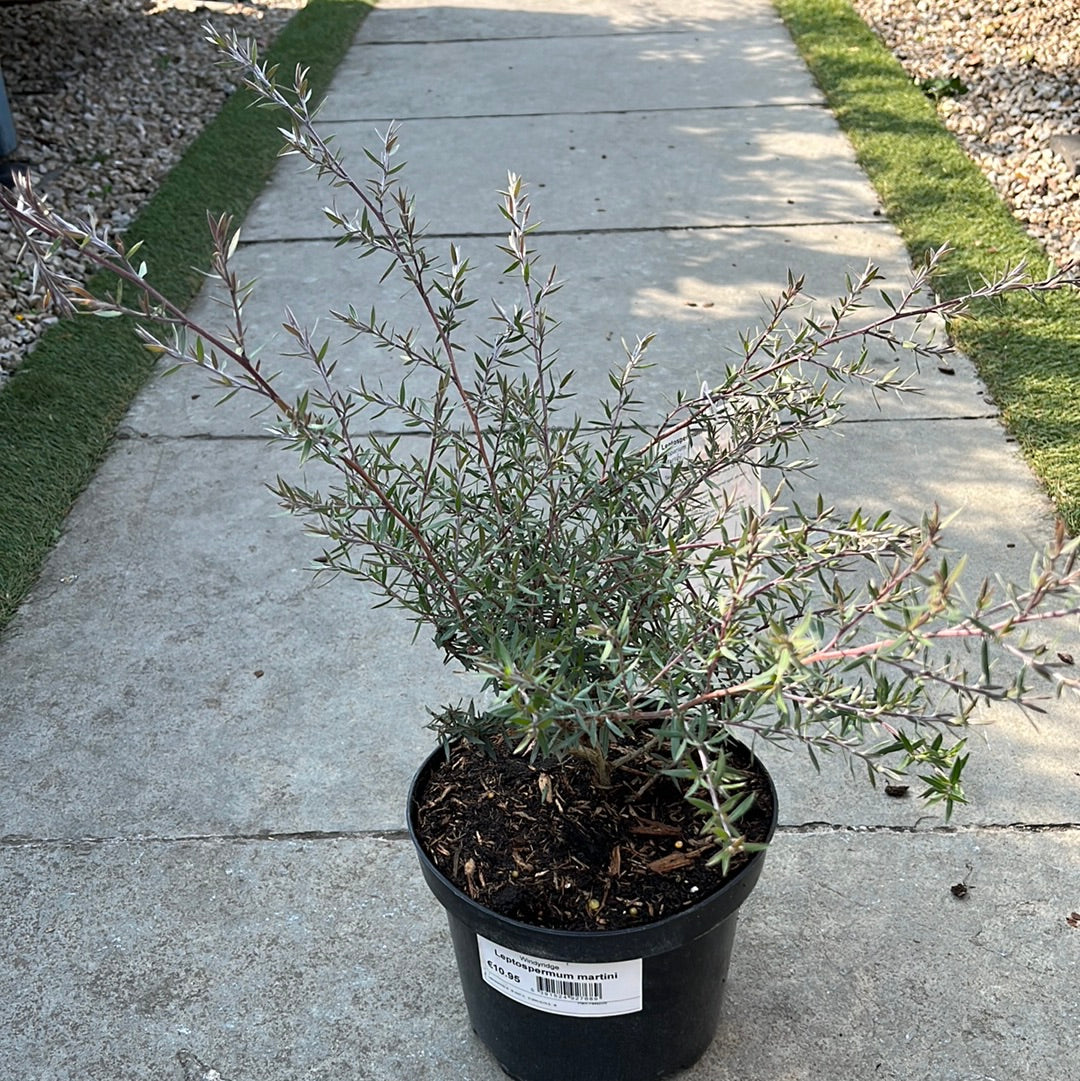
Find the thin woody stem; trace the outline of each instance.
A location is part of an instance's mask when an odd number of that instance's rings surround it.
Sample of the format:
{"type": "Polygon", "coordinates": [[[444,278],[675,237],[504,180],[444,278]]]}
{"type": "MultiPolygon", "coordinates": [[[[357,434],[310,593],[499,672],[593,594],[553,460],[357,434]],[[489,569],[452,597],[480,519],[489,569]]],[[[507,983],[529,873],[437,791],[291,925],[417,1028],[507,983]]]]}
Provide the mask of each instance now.
{"type": "MultiPolygon", "coordinates": [[[[247,48],[240,44],[234,32],[226,38],[212,33],[211,40],[244,69],[246,85],[265,101],[284,109],[302,131],[305,139],[291,138],[291,145],[322,172],[332,176],[336,185],[346,187],[378,222],[382,235],[398,265],[410,270],[405,276],[414,289],[440,341],[452,381],[472,427],[477,451],[486,470],[491,493],[496,506],[501,506],[500,494],[493,466],[488,455],[483,432],[469,394],[464,385],[457,362],[457,352],[448,328],[439,317],[428,291],[422,284],[423,267],[416,260],[415,253],[403,247],[396,231],[387,219],[381,199],[373,199],[342,165],[313,123],[307,104],[307,96],[296,86],[298,104],[288,101],[264,65],[258,63],[247,48]]],[[[384,147],[388,152],[394,133],[392,126],[384,137],[384,147]]],[[[301,83],[302,73],[297,71],[297,83],[301,83]]],[[[385,175],[389,175],[387,158],[384,168],[385,175]]]]}
{"type": "MultiPolygon", "coordinates": [[[[93,235],[83,251],[93,265],[112,273],[141,292],[152,311],[142,311],[96,298],[82,289],[72,289],[76,303],[87,311],[112,310],[136,318],[152,315],[155,321],[191,330],[200,338],[240,367],[251,382],[232,384],[238,389],[245,389],[270,401],[284,419],[320,447],[331,449],[327,438],[309,425],[306,418],[276,392],[272,384],[242,348],[235,348],[219,336],[194,323],[186,313],[135,272],[122,254],[93,235]]],[[[376,480],[352,454],[326,454],[339,471],[351,473],[374,495],[380,506],[411,534],[445,587],[447,596],[456,613],[463,621],[467,615],[456,590],[418,526],[397,507],[376,480]]],[[[26,212],[15,206],[0,192],[7,211],[22,224],[55,239],[70,239],[77,230],[57,217],[57,224],[36,214],[26,212]]],[[[218,235],[216,256],[223,270],[228,261],[220,244],[222,230],[218,235]]],[[[149,347],[155,352],[170,351],[162,342],[149,347]]]]}

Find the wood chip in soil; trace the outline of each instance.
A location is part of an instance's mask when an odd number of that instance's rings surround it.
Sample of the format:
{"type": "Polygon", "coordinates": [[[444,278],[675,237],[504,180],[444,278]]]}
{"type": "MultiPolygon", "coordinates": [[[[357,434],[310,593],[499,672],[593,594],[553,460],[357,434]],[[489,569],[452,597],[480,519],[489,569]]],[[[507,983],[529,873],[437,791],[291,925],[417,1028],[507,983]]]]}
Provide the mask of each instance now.
{"type": "MultiPolygon", "coordinates": [[[[489,750],[462,743],[432,773],[418,800],[418,834],[425,849],[439,870],[475,901],[505,916],[529,924],[567,930],[617,929],[652,922],[692,905],[723,885],[720,867],[708,865],[716,846],[700,832],[701,821],[673,781],[665,778],[645,789],[642,774],[624,771],[607,790],[596,788],[589,764],[573,756],[562,763],[513,756],[502,745],[489,750]]],[[[758,798],[741,824],[749,841],[765,839],[772,811],[767,781],[751,773],[747,777],[758,798]]]]}

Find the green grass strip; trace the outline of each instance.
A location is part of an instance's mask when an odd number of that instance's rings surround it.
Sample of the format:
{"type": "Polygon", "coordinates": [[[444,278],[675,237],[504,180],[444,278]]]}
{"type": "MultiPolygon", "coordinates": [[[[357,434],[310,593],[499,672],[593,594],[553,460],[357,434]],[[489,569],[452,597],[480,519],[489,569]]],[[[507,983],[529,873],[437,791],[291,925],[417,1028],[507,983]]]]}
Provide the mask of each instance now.
{"type": "MultiPolygon", "coordinates": [[[[59,535],[64,517],[99,465],[131,401],[153,370],[153,358],[138,344],[127,319],[69,319],[49,328],[0,393],[0,628],[5,627],[37,577],[43,559],[59,535]]],[[[282,142],[273,111],[249,108],[251,97],[242,90],[233,95],[192,144],[127,231],[129,243],[141,238],[154,285],[183,306],[193,300],[211,256],[206,211],[227,212],[241,220],[271,174],[282,142]]],[[[318,100],[371,6],[364,0],[310,0],[281,31],[265,58],[289,73],[298,62],[310,68],[310,84],[318,100]]],[[[103,279],[95,279],[90,287],[101,288],[103,279]]]]}
{"type": "MultiPolygon", "coordinates": [[[[942,295],[953,296],[1023,259],[1035,276],[1051,270],[1045,251],[1023,228],[941,122],[932,102],[915,86],[894,57],[853,10],[848,0],[773,0],[880,198],[915,261],[947,242],[955,250],[937,287],[942,295]]],[[[949,327],[956,346],[972,360],[1001,411],[1004,420],[1072,533],[1080,532],[1080,298],[1070,289],[1039,299],[1017,296],[979,306],[972,316],[949,327]]]]}

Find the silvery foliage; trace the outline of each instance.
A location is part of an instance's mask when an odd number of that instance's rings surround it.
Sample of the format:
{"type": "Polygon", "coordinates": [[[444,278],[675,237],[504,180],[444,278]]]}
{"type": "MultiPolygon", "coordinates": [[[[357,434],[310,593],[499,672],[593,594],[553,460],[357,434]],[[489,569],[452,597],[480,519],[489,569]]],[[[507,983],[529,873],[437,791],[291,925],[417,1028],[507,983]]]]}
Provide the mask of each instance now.
{"type": "Polygon", "coordinates": [[[878,392],[910,390],[906,380],[873,367],[867,343],[919,358],[946,354],[923,324],[958,317],[976,300],[1064,287],[1065,275],[1033,283],[1019,267],[955,300],[934,300],[929,287],[944,251],[932,254],[880,317],[859,319],[878,274],[869,266],[823,315],[805,304],[803,280],[792,275],[758,331],[741,339],[738,355],[699,394],[679,401],[659,426],[643,415],[636,392],[650,339],[636,341],[610,377],[610,394],[584,417],[550,339],[556,326],[548,305],[560,286],[554,269],[543,271],[529,239],[536,228],[522,181],[512,174],[500,198],[508,238],[501,247],[518,299],[492,306],[487,332],[462,345],[471,296],[469,262],[454,244],[444,259],[433,255],[403,180],[395,124],[367,154],[371,178],[359,182],[315,123],[304,70],[284,86],[247,45],[206,29],[261,103],[281,110],[286,154],[301,155],[337,194],[326,214],[346,251],[385,262],[384,278],[403,281],[419,303],[421,324],[405,328],[381,319],[368,300],[332,313],[338,324],[401,360],[399,385],[339,379],[332,349],[286,309],[284,328],[313,375],[307,391],[287,401],[249,343],[243,309],[253,290],[230,265],[239,238],[227,218],[209,218],[215,250],[211,274],[224,290],[228,329],[201,327],[149,284],[145,265],[93,222],[65,222],[25,182],[6,211],[27,242],[44,295],[62,307],[104,316],[135,315],[145,344],[170,362],[201,366],[226,395],[250,394],[271,410],[274,437],[337,477],[317,490],[279,478],[271,488],[325,545],[321,569],[353,576],[411,615],[451,662],[487,677],[485,706],[450,706],[433,715],[440,736],[486,741],[505,735],[522,753],[583,757],[593,764],[598,786],[627,769],[646,787],[664,773],[679,778],[717,843],[715,859],[723,863],[748,845],[738,824],[750,798],[726,758],[729,734],[820,753],[837,750],[875,777],[919,776],[927,802],[961,803],[965,726],[980,703],[1008,701],[1037,710],[1030,675],[1045,677],[1052,691],[1077,686],[1070,659],[1026,637],[1031,626],[1080,611],[1076,546],[1060,530],[1023,587],[985,581],[968,597],[959,588],[960,563],[943,556],[944,523],[935,509],[916,524],[792,502],[786,478],[811,467],[807,441],[842,418],[846,388],[859,383],[878,392]],[[52,255],[75,245],[115,273],[122,288],[97,297],[53,267],[52,255]],[[398,438],[369,434],[380,429],[423,435],[421,454],[398,438]]]}

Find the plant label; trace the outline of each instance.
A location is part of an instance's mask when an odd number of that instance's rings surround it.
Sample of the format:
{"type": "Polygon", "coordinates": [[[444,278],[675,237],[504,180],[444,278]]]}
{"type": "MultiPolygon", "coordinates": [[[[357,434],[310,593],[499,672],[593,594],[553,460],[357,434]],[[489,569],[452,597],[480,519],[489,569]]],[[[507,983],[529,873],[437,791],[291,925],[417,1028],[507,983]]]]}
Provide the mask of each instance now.
{"type": "Polygon", "coordinates": [[[477,935],[481,971],[484,981],[502,994],[529,1007],[548,1013],[581,1017],[607,1017],[638,1012],[642,1009],[642,961],[638,959],[599,964],[558,961],[523,954],[492,942],[477,935]]]}

